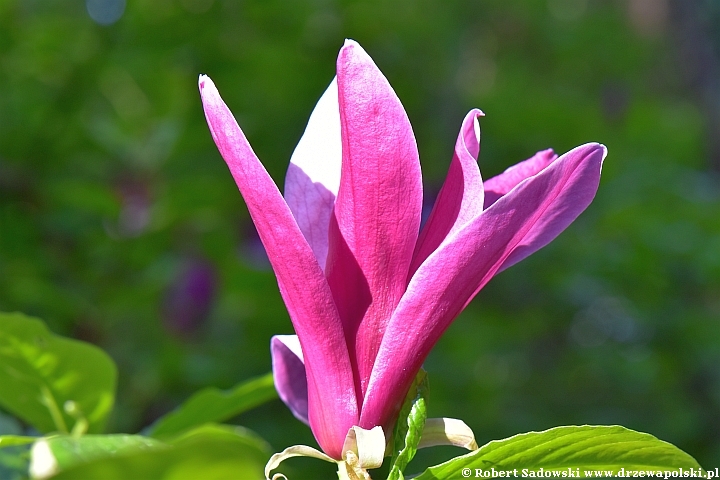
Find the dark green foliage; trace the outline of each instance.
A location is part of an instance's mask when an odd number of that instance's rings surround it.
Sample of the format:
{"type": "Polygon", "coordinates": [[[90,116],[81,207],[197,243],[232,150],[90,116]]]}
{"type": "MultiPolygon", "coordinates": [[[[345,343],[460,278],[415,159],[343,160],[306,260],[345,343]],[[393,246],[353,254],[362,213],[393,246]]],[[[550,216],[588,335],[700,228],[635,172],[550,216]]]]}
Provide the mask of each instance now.
{"type": "Polygon", "coordinates": [[[147,434],[156,438],[164,438],[177,435],[187,430],[209,422],[219,422],[228,420],[270,400],[277,398],[277,394],[274,386],[272,374],[267,374],[261,377],[247,381],[228,391],[220,391],[214,388],[206,388],[196,393],[174,411],[162,417],[149,427],[147,434]]]}
{"type": "Polygon", "coordinates": [[[101,349],[86,343],[53,335],[40,320],[17,313],[12,314],[0,313],[0,406],[12,413],[42,433],[101,432],[114,405],[117,370],[115,364],[101,349]]]}
{"type": "MultiPolygon", "coordinates": [[[[548,247],[494,279],[449,330],[425,364],[433,383],[428,415],[461,418],[475,430],[478,443],[564,424],[622,424],[672,442],[708,466],[720,456],[720,193],[713,151],[720,23],[713,2],[690,2],[701,27],[689,29],[675,2],[536,0],[522,2],[455,0],[325,1],[129,0],[123,18],[108,27],[93,23],[82,2],[0,0],[0,311],[20,311],[45,319],[53,332],[96,343],[119,363],[119,395],[109,431],[138,432],[202,387],[227,388],[270,369],[269,336],[292,331],[290,323],[242,201],[205,125],[197,91],[198,73],[211,75],[272,176],[282,185],[287,162],[313,106],[333,76],[335,57],[345,37],[357,39],[377,62],[403,101],[417,136],[427,191],[437,191],[446,171],[462,116],[472,107],[484,109],[481,167],[486,178],[543,148],[554,147],[559,153],[586,141],[602,141],[610,149],[597,199],[572,227],[548,247]],[[194,305],[178,307],[178,291],[205,284],[194,305]],[[639,4],[660,5],[659,16],[632,14],[639,4]],[[187,321],[176,318],[178,310],[193,312],[187,321]],[[207,281],[192,280],[203,267],[207,281]]],[[[272,402],[238,419],[281,449],[291,444],[314,444],[308,428],[295,420],[280,402],[272,402]]],[[[457,451],[420,451],[410,467],[445,460],[457,451]]]]}

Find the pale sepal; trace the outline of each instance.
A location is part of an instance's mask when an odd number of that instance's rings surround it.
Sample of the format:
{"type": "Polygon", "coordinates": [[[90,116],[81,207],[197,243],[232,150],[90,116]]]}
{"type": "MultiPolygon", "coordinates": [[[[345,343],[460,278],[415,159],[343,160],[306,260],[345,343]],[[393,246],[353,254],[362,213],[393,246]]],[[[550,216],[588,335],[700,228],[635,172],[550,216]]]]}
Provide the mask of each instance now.
{"type": "Polygon", "coordinates": [[[366,430],[353,425],[348,432],[343,447],[343,459],[338,461],[318,450],[309,446],[299,445],[289,447],[279,453],[274,454],[266,464],[264,472],[266,480],[288,480],[283,473],[277,473],[270,477],[270,473],[277,468],[285,459],[301,456],[315,458],[338,465],[338,475],[341,480],[371,480],[367,469],[381,467],[384,455],[386,441],[382,427],[377,426],[370,430],[366,430]]]}
{"type": "Polygon", "coordinates": [[[431,418],[426,420],[419,444],[417,449],[435,446],[445,445],[461,447],[471,451],[477,450],[478,448],[472,429],[461,420],[449,418],[431,418]]]}
{"type": "Polygon", "coordinates": [[[335,459],[314,448],[303,445],[298,445],[289,447],[282,451],[271,456],[266,465],[264,471],[266,480],[277,480],[282,479],[287,480],[287,477],[281,473],[277,473],[270,477],[270,472],[275,469],[285,460],[289,458],[301,456],[315,458],[331,463],[338,463],[335,459]]]}
{"type": "Polygon", "coordinates": [[[369,478],[366,471],[368,469],[380,467],[382,465],[386,444],[386,439],[382,427],[378,426],[368,430],[355,426],[349,430],[343,446],[343,460],[348,468],[348,472],[352,469],[357,477],[361,479],[365,478],[369,478]]]}

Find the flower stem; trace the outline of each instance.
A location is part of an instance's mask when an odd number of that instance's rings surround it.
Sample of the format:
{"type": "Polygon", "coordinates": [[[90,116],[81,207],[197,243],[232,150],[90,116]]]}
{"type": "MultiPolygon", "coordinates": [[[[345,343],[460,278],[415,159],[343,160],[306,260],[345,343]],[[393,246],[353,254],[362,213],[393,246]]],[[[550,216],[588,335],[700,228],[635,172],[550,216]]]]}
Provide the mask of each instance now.
{"type": "Polygon", "coordinates": [[[43,385],[41,388],[42,400],[49,412],[58,431],[65,434],[69,433],[66,423],[54,397],[47,386],[43,385]]]}

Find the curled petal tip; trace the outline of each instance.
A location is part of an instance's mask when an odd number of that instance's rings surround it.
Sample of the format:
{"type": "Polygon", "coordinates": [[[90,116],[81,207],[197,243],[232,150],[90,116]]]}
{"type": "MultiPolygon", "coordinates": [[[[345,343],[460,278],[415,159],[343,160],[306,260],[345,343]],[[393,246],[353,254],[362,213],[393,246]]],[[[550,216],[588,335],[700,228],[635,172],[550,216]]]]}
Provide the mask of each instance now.
{"type": "MultiPolygon", "coordinates": [[[[485,116],[484,112],[480,109],[474,108],[467,114],[466,119],[472,119],[472,133],[474,133],[475,141],[479,144],[481,136],[480,131],[480,124],[478,119],[485,116]]],[[[471,150],[471,154],[477,159],[477,155],[480,153],[473,147],[471,150]]],[[[465,141],[470,141],[467,137],[465,141]]]]}
{"type": "MultiPolygon", "coordinates": [[[[200,74],[198,81],[198,84],[201,97],[203,103],[208,103],[209,100],[215,100],[215,96],[219,100],[219,93],[211,78],[204,74],[200,74]]],[[[220,103],[216,101],[215,103],[220,103]]]]}
{"type": "Polygon", "coordinates": [[[602,152],[603,160],[607,153],[607,147],[603,144],[595,142],[590,142],[586,144],[576,148],[579,148],[577,149],[584,148],[588,148],[596,151],[600,151],[602,152]]]}
{"type": "Polygon", "coordinates": [[[359,43],[352,39],[346,39],[338,55],[338,68],[341,62],[364,64],[371,63],[374,67],[374,62],[371,58],[359,43]]]}
{"type": "Polygon", "coordinates": [[[588,156],[595,156],[596,161],[598,161],[601,169],[608,152],[607,147],[603,144],[592,142],[576,148],[575,150],[585,148],[589,149],[588,156]]]}
{"type": "MultiPolygon", "coordinates": [[[[478,118],[485,116],[484,112],[478,109],[473,109],[470,113],[474,115],[473,122],[473,129],[475,136],[475,140],[479,143],[481,137],[480,132],[480,126],[478,118]]],[[[476,158],[479,152],[477,152],[475,156],[476,158]]]]}
{"type": "Polygon", "coordinates": [[[208,76],[204,74],[200,74],[199,76],[198,83],[200,91],[202,91],[205,85],[205,82],[208,81],[212,82],[211,81],[208,76]]]}

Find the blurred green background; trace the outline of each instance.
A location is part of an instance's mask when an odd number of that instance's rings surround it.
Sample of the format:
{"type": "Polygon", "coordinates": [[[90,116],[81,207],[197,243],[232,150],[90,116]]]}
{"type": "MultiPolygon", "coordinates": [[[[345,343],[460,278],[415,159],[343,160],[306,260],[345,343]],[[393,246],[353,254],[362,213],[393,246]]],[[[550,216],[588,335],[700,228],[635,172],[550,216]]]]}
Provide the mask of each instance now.
{"type": "MultiPolygon", "coordinates": [[[[585,142],[600,141],[609,149],[599,193],[590,208],[550,246],[492,280],[452,326],[425,363],[431,380],[430,415],[463,418],[475,431],[479,442],[564,424],[622,424],[677,444],[709,469],[720,463],[720,2],[713,0],[464,0],[293,0],[0,0],[0,311],[20,311],[45,319],[53,331],[95,343],[110,353],[120,367],[118,406],[111,422],[111,431],[136,432],[203,386],[227,387],[270,369],[269,338],[292,328],[243,201],[207,130],[197,90],[198,73],[210,74],[272,176],[281,186],[289,158],[316,101],[334,75],[335,57],[345,37],[357,39],[387,76],[405,106],[417,136],[427,192],[437,192],[446,171],[461,119],[473,106],[485,110],[480,165],[486,178],[548,146],[560,153],[585,142]]],[[[275,450],[297,443],[315,444],[310,433],[277,400],[237,419],[269,440],[275,450]]],[[[455,451],[440,449],[420,457],[416,465],[447,458],[455,451]]],[[[295,460],[298,471],[313,472],[314,461],[295,460]]]]}

